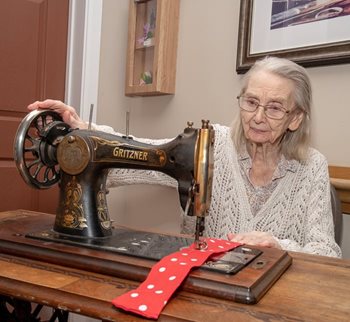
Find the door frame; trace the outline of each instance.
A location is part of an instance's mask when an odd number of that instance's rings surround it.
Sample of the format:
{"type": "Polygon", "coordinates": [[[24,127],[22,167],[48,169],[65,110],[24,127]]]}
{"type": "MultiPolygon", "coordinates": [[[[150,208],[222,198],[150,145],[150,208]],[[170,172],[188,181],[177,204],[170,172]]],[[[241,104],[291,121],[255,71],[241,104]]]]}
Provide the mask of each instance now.
{"type": "Polygon", "coordinates": [[[66,77],[66,87],[65,102],[70,105],[74,106],[83,120],[88,121],[90,114],[90,105],[94,105],[92,121],[96,122],[98,96],[99,74],[100,56],[102,21],[102,0],[70,0],[68,35],[66,77]]]}

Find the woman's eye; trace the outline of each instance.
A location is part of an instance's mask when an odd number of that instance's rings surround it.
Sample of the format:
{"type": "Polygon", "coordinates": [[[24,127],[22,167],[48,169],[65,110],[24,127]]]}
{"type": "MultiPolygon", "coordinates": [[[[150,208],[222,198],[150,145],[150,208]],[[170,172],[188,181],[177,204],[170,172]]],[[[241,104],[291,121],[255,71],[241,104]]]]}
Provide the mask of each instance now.
{"type": "Polygon", "coordinates": [[[252,99],[247,98],[249,99],[246,100],[249,105],[254,106],[258,105],[259,104],[256,100],[252,99]]]}
{"type": "Polygon", "coordinates": [[[283,110],[282,106],[278,105],[268,105],[267,108],[274,111],[279,111],[283,110]]]}

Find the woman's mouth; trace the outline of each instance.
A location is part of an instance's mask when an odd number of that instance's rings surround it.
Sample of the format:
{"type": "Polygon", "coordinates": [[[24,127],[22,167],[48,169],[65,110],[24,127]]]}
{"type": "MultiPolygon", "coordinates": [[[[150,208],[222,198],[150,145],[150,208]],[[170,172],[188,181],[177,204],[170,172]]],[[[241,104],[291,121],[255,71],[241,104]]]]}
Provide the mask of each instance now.
{"type": "Polygon", "coordinates": [[[255,128],[250,128],[251,130],[257,133],[265,133],[266,131],[267,130],[255,128]]]}

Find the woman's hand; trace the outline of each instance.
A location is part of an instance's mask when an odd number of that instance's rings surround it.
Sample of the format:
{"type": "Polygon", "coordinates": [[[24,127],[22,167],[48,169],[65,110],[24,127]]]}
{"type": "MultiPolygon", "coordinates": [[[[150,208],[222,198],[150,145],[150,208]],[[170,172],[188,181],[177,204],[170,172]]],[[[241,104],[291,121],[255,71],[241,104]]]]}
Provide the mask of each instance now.
{"type": "Polygon", "coordinates": [[[227,237],[228,237],[228,240],[245,244],[252,245],[267,247],[272,247],[276,248],[281,249],[281,247],[277,240],[269,233],[257,231],[251,231],[253,232],[237,234],[229,233],[227,237]]]}
{"type": "Polygon", "coordinates": [[[62,118],[64,122],[74,129],[76,128],[83,129],[87,129],[88,125],[80,118],[75,109],[71,106],[67,105],[62,102],[58,100],[48,99],[44,101],[37,101],[31,104],[27,107],[29,110],[44,109],[48,109],[53,111],[59,114],[62,118]]]}

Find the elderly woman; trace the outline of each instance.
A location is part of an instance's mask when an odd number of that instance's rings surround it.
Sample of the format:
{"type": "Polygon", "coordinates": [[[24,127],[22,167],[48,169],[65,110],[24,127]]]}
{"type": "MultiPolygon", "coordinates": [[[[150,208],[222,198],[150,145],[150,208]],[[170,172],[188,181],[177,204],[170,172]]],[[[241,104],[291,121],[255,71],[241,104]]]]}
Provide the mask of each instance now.
{"type": "MultiPolygon", "coordinates": [[[[327,161],[322,154],[309,146],[309,136],[312,92],[309,79],[304,68],[288,60],[274,57],[268,57],[257,62],[244,77],[242,89],[237,97],[240,113],[231,128],[214,124],[215,133],[214,156],[214,175],[211,207],[207,218],[205,235],[220,238],[226,238],[248,244],[336,257],[341,257],[341,251],[334,239],[334,230],[330,198],[330,187],[327,161]]],[[[155,183],[176,187],[175,180],[159,172],[117,169],[110,172],[109,184],[113,186],[131,183],[155,183]]],[[[29,105],[29,109],[45,108],[53,109],[62,115],[64,120],[73,127],[86,128],[86,124],[79,117],[73,108],[58,101],[48,100],[29,105]]],[[[188,233],[194,229],[193,218],[184,216],[183,232],[188,233]]],[[[94,126],[99,130],[115,133],[109,126],[94,126]]],[[[165,140],[143,140],[155,144],[163,144],[165,140]]]]}

